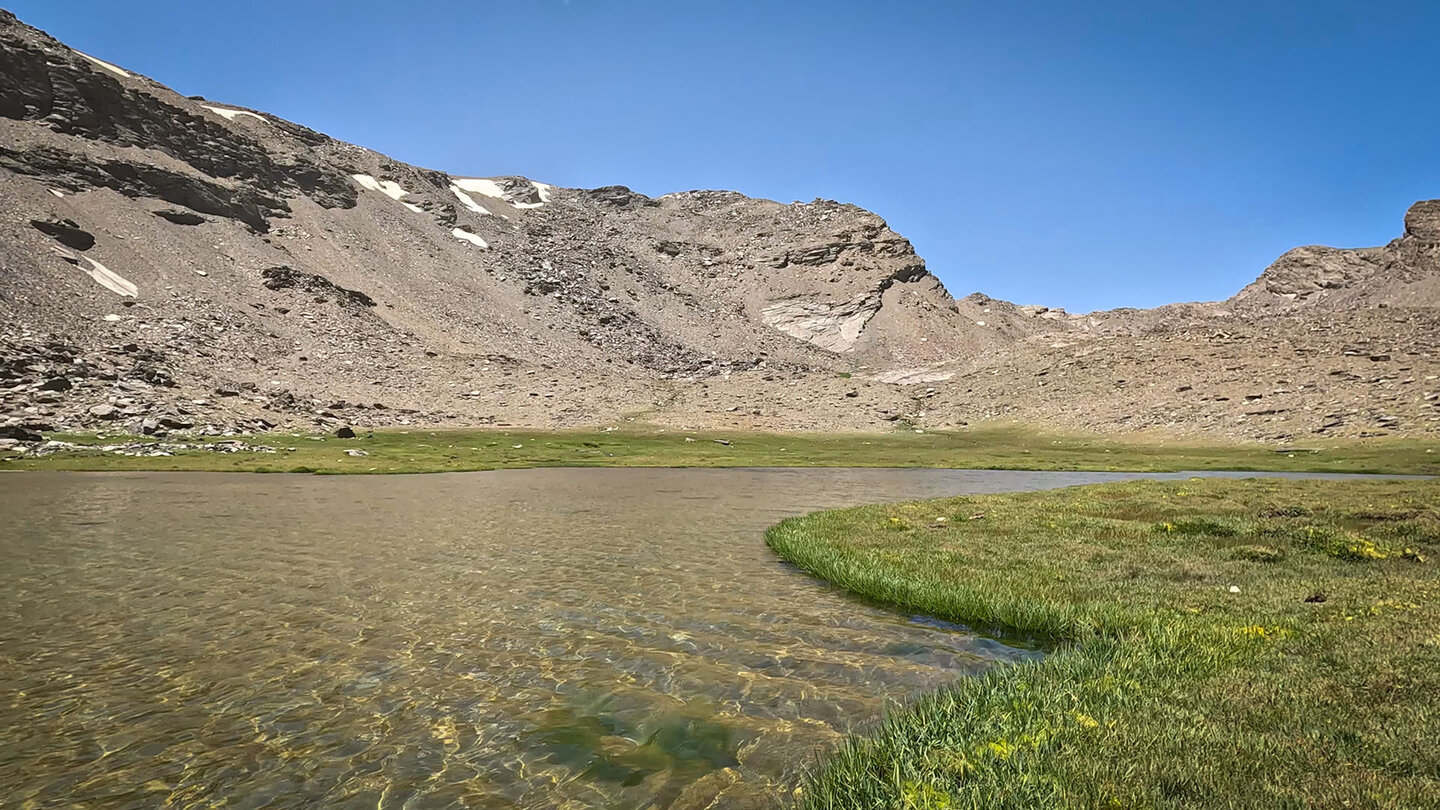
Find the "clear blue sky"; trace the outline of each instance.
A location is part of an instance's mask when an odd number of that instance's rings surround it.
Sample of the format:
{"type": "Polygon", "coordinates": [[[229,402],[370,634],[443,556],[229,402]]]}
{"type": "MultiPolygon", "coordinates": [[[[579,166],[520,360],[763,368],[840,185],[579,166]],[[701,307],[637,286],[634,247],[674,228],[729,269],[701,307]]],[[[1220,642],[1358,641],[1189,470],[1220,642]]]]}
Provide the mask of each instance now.
{"type": "Polygon", "coordinates": [[[1440,190],[1440,2],[1295,0],[944,2],[752,2],[748,0],[411,0],[197,2],[193,0],[0,0],[23,19],[88,52],[192,94],[262,109],[419,165],[470,175],[518,174],[571,187],[623,184],[652,195],[692,188],[727,188],[783,201],[834,198],[871,208],[908,237],[957,297],[977,290],[1011,300],[1084,310],[1227,297],[1288,248],[1299,244],[1371,245],[1399,236],[1405,207],[1440,190]]]}

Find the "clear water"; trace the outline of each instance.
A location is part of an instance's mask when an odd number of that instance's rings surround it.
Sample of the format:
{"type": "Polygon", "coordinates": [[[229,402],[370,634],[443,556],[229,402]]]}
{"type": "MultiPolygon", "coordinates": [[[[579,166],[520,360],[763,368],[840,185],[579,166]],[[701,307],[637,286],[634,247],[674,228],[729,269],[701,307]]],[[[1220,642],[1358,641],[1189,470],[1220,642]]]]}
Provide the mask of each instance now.
{"type": "Polygon", "coordinates": [[[785,516],[846,504],[1058,486],[1117,478],[1106,474],[909,470],[549,470],[418,476],[340,477],[195,474],[0,474],[0,806],[21,807],[733,808],[770,806],[793,786],[797,769],[909,697],[1001,663],[1034,654],[939,623],[860,603],[779,562],[762,543],[763,529],[785,516]]]}

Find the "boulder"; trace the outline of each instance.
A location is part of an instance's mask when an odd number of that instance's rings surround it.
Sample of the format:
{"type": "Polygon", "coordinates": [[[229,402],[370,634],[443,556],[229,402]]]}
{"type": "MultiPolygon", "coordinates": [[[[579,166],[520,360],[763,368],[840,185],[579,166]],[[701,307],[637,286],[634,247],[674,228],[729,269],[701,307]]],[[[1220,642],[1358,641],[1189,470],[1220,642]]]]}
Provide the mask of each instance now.
{"type": "Polygon", "coordinates": [[[66,219],[49,219],[45,220],[30,220],[30,226],[55,239],[67,247],[81,251],[86,251],[95,245],[95,239],[93,235],[79,227],[74,221],[66,219]]]}
{"type": "Polygon", "coordinates": [[[44,441],[44,437],[40,434],[29,430],[19,425],[8,426],[0,427],[0,438],[29,443],[38,443],[44,441]]]}
{"type": "Polygon", "coordinates": [[[189,211],[184,211],[173,209],[166,209],[152,212],[156,216],[175,224],[189,226],[194,226],[202,224],[207,221],[204,217],[189,211]]]}

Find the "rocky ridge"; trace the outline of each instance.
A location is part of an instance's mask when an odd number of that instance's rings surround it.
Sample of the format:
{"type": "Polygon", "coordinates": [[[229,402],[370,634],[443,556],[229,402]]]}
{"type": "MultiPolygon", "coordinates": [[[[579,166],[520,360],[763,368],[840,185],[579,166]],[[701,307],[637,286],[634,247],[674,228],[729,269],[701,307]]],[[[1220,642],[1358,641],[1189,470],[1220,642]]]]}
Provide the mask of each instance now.
{"type": "Polygon", "coordinates": [[[1411,308],[1432,308],[1440,306],[1440,199],[1417,202],[1405,214],[1403,234],[1385,247],[1342,249],[1320,246],[1299,247],[1286,253],[1230,301],[1233,306],[1273,310],[1316,309],[1355,309],[1392,306],[1411,308]]]}
{"type": "Polygon", "coordinates": [[[1085,430],[1163,429],[1172,432],[1283,440],[1317,436],[1440,432],[1435,353],[1440,201],[1420,202],[1407,214],[1404,234],[1385,248],[1291,250],[1231,301],[1078,315],[973,295],[954,300],[907,241],[872,212],[826,199],[788,205],[721,191],[691,191],[651,198],[621,186],[570,190],[518,177],[461,177],[408,165],[255,110],[182,96],[143,76],[76,51],[0,11],[0,348],[0,441],[18,442],[45,431],[109,430],[151,435],[406,425],[567,427],[638,422],[678,427],[825,430],[955,427],[987,419],[1010,419],[1085,430]]]}

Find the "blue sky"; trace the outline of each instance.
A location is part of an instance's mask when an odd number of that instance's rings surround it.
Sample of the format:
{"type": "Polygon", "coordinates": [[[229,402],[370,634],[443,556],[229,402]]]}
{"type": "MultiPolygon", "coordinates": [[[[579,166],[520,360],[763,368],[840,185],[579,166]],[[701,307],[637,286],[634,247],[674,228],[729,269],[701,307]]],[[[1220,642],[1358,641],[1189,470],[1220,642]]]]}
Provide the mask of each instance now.
{"type": "Polygon", "coordinates": [[[652,195],[692,188],[727,188],[783,201],[833,198],[870,207],[910,239],[954,295],[979,291],[1010,300],[1084,310],[1227,297],[1292,245],[1379,245],[1400,234],[1403,211],[1416,199],[1440,197],[1440,2],[1231,0],[1144,2],[785,2],[642,0],[433,0],[429,2],[5,0],[3,7],[74,46],[191,94],[265,110],[418,165],[469,175],[519,174],[566,186],[626,185],[652,195]]]}

